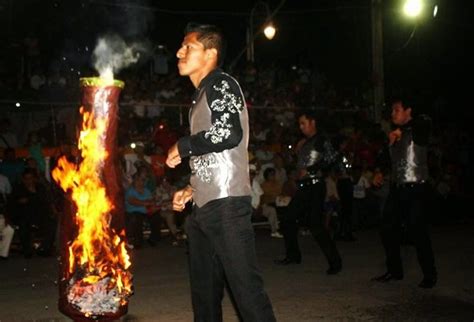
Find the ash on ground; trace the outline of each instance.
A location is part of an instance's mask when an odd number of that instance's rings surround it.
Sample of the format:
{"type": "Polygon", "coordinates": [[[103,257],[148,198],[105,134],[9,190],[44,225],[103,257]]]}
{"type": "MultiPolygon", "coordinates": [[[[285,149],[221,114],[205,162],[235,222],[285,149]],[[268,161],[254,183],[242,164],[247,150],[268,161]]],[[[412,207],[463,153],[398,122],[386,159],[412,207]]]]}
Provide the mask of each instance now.
{"type": "Polygon", "coordinates": [[[125,296],[120,293],[116,285],[112,285],[110,277],[106,277],[92,284],[79,280],[71,279],[67,291],[67,296],[68,302],[81,312],[88,316],[102,315],[105,314],[116,313],[120,307],[122,300],[125,296]]]}

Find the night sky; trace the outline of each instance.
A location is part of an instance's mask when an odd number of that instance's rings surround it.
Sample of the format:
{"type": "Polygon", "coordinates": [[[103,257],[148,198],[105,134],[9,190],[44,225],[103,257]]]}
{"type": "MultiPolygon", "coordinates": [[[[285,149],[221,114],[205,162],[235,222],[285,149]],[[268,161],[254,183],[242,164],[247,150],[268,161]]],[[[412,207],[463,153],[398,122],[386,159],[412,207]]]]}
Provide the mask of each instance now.
{"type": "MultiPolygon", "coordinates": [[[[50,59],[46,65],[64,56],[68,57],[68,64],[78,69],[89,65],[90,52],[99,36],[108,33],[116,33],[128,41],[145,41],[152,48],[159,44],[164,44],[173,56],[182,40],[182,31],[187,21],[194,21],[214,23],[223,27],[229,41],[229,46],[226,64],[230,63],[245,46],[245,31],[249,22],[249,14],[256,1],[132,1],[95,0],[83,1],[22,0],[10,1],[2,0],[0,6],[3,36],[9,46],[28,36],[39,37],[42,52],[50,59]]],[[[267,2],[271,12],[284,3],[273,18],[279,32],[272,41],[267,41],[262,35],[255,40],[255,54],[257,63],[262,66],[276,63],[285,68],[295,65],[307,65],[323,74],[339,88],[355,88],[371,82],[371,29],[369,0],[297,1],[272,0],[267,2]]],[[[472,45],[473,25],[468,1],[431,0],[427,2],[430,7],[438,3],[439,11],[435,19],[429,9],[424,18],[418,22],[414,34],[415,23],[404,18],[400,11],[402,0],[384,0],[384,53],[386,92],[399,88],[408,88],[428,96],[439,96],[445,99],[455,99],[462,105],[461,97],[469,90],[469,83],[460,79],[472,76],[469,67],[473,54],[472,45]]],[[[265,15],[264,6],[258,6],[253,16],[256,28],[262,23],[265,15]]],[[[238,62],[245,63],[245,53],[238,62]]]]}

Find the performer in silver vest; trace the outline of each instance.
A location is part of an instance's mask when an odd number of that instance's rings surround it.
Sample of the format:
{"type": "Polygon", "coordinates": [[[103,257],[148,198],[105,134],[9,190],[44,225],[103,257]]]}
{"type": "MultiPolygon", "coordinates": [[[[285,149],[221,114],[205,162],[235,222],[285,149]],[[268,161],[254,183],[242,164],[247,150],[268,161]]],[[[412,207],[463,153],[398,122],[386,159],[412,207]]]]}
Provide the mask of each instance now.
{"type": "Polygon", "coordinates": [[[323,224],[323,207],[326,194],[325,174],[336,165],[338,154],[328,139],[317,131],[315,114],[311,111],[303,111],[298,118],[300,130],[307,137],[300,141],[297,147],[298,188],[283,216],[281,226],[284,237],[286,254],[284,258],[275,260],[276,264],[280,265],[297,264],[301,263],[301,253],[297,238],[298,224],[305,216],[309,217],[310,230],[325,256],[329,264],[326,274],[333,275],[339,273],[342,268],[342,261],[334,241],[323,224]]]}
{"type": "MultiPolygon", "coordinates": [[[[434,287],[437,281],[437,275],[427,220],[428,212],[429,192],[427,156],[427,149],[431,127],[431,121],[428,116],[421,115],[417,117],[412,116],[412,105],[406,99],[398,98],[392,102],[392,122],[396,127],[389,135],[389,150],[391,163],[390,190],[383,211],[381,226],[381,235],[386,257],[386,273],[373,279],[379,282],[386,282],[403,279],[403,269],[400,251],[402,223],[406,224],[416,248],[418,261],[421,267],[424,276],[418,287],[429,288],[434,287]]],[[[375,185],[379,185],[383,182],[374,182],[375,185]]]]}
{"type": "Polygon", "coordinates": [[[187,202],[193,200],[193,210],[191,215],[187,217],[185,227],[188,238],[191,291],[194,316],[194,320],[203,322],[222,321],[222,312],[221,303],[224,293],[224,283],[227,282],[238,313],[242,320],[258,322],[275,321],[272,305],[264,289],[263,280],[257,266],[253,228],[251,224],[252,207],[247,146],[249,137],[248,113],[242,91],[237,81],[219,68],[223,62],[224,41],[221,31],[215,26],[189,23],[185,30],[185,36],[181,46],[177,53],[180,76],[188,76],[196,89],[189,114],[190,124],[190,136],[183,137],[168,150],[166,163],[171,169],[181,163],[182,158],[189,157],[191,172],[190,185],[175,193],[173,199],[173,209],[182,212],[187,202]]]}

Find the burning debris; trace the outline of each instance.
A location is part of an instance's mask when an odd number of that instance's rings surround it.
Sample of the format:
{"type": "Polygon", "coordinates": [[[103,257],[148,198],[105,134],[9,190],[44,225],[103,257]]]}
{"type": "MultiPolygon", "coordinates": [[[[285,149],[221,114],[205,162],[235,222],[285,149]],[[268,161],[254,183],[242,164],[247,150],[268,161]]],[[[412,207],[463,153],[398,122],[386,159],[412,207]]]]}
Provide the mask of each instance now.
{"type": "Polygon", "coordinates": [[[128,298],[128,294],[121,294],[117,286],[113,281],[112,277],[101,278],[97,276],[88,276],[88,278],[95,277],[96,281],[91,282],[86,280],[86,278],[77,280],[73,278],[70,280],[67,292],[67,298],[70,303],[87,317],[107,314],[112,313],[117,313],[124,299],[128,298]]]}

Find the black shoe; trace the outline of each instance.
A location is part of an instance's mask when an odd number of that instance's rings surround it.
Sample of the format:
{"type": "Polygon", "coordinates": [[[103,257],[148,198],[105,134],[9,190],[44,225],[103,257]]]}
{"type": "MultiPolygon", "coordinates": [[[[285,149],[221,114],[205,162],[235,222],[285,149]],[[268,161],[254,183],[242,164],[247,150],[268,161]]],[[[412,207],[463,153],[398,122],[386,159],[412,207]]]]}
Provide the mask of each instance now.
{"type": "Polygon", "coordinates": [[[433,278],[424,278],[420,283],[418,286],[421,288],[423,288],[427,289],[432,288],[436,285],[437,281],[437,278],[435,277],[433,278]]]}
{"type": "Polygon", "coordinates": [[[344,236],[343,240],[347,242],[353,242],[357,240],[352,234],[350,234],[345,236],[344,236]]]}
{"type": "Polygon", "coordinates": [[[334,275],[338,273],[342,270],[342,264],[338,264],[336,265],[331,265],[327,271],[326,270],[327,275],[334,275]]]}
{"type": "Polygon", "coordinates": [[[296,264],[300,264],[301,262],[301,258],[299,259],[293,259],[284,257],[286,258],[282,259],[278,259],[274,260],[274,263],[278,265],[283,265],[296,264]]]}
{"type": "Polygon", "coordinates": [[[394,280],[401,280],[403,279],[403,275],[396,275],[388,272],[382,275],[373,278],[370,280],[384,283],[394,280]]]}

